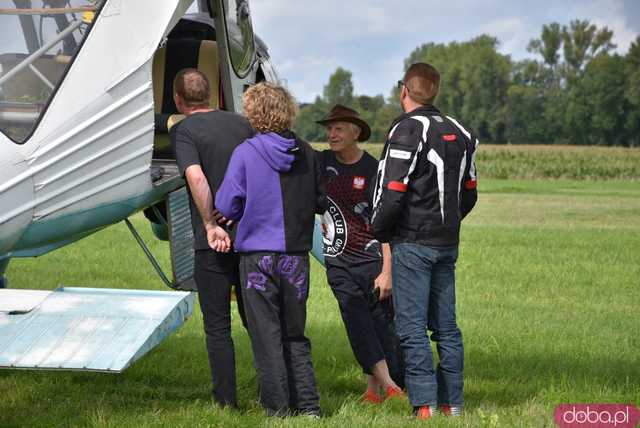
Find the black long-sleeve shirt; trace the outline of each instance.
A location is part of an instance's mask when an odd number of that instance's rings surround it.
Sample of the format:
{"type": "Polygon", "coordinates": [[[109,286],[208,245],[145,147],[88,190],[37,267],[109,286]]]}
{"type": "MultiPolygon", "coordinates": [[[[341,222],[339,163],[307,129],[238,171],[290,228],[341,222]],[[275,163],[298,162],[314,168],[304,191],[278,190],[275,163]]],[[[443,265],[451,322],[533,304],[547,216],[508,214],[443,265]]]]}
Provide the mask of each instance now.
{"type": "Polygon", "coordinates": [[[427,105],[402,115],[393,122],[379,165],[373,203],[374,207],[372,222],[376,238],[382,242],[413,242],[434,246],[448,246],[458,244],[460,222],[473,208],[477,200],[475,156],[478,140],[453,118],[443,115],[433,106],[427,105]]]}

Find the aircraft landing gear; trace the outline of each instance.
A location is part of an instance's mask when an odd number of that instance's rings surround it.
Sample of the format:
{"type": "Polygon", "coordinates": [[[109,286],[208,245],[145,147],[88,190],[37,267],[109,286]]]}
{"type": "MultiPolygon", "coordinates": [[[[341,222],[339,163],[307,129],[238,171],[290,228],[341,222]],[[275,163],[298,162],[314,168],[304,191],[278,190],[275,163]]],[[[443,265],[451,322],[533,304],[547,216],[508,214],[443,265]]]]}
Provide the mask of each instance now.
{"type": "Polygon", "coordinates": [[[8,281],[4,274],[8,266],[10,259],[8,258],[6,259],[0,260],[0,289],[5,288],[7,288],[8,284],[8,281]]]}

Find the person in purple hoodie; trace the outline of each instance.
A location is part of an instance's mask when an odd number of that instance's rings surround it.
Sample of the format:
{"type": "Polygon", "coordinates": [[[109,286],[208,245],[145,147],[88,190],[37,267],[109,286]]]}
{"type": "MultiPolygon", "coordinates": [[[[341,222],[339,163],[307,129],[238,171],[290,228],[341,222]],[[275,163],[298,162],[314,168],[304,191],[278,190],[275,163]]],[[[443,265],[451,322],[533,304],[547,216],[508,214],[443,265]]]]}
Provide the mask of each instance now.
{"type": "MultiPolygon", "coordinates": [[[[222,184],[216,194],[215,206],[225,218],[239,222],[233,247],[240,255],[240,283],[259,381],[260,401],[269,415],[303,414],[314,417],[319,415],[319,402],[311,356],[311,343],[305,335],[306,305],[309,289],[309,252],[312,246],[315,213],[324,211],[324,196],[321,188],[320,169],[310,144],[300,140],[289,130],[297,111],[295,101],[283,87],[263,82],[249,88],[243,98],[245,115],[258,134],[242,143],[234,150],[222,184]]],[[[228,238],[220,237],[216,247],[223,251],[229,249],[228,238]]]]}

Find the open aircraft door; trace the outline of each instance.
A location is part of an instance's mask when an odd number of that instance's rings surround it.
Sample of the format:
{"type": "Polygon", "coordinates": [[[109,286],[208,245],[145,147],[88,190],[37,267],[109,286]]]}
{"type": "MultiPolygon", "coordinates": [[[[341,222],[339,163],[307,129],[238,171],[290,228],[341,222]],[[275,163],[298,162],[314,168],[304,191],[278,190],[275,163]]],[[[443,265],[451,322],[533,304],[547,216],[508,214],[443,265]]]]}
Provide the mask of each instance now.
{"type": "Polygon", "coordinates": [[[211,3],[217,34],[222,82],[224,97],[224,106],[225,110],[242,112],[242,95],[245,89],[256,80],[256,73],[254,65],[257,60],[254,36],[248,0],[212,0],[211,3]]]}

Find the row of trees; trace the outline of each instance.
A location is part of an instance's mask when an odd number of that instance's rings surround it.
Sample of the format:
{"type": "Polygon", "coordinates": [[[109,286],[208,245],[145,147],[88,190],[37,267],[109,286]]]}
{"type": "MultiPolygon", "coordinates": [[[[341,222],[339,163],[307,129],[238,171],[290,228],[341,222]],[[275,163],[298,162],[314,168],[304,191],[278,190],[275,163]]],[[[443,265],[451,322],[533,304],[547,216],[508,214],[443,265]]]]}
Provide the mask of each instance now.
{"type": "MultiPolygon", "coordinates": [[[[466,42],[444,44],[426,43],[415,49],[405,61],[405,69],[413,62],[429,62],[438,68],[443,76],[441,92],[435,104],[445,112],[459,118],[476,132],[485,143],[542,143],[640,146],[640,36],[624,56],[614,52],[613,32],[605,27],[601,29],[587,21],[575,20],[565,27],[555,23],[543,26],[540,37],[531,41],[527,49],[537,58],[515,61],[497,51],[499,43],[495,37],[483,35],[466,42]]],[[[354,95],[351,73],[339,67],[330,78],[322,94],[313,103],[302,106],[296,127],[299,134],[312,141],[324,141],[324,130],[314,123],[334,104],[341,103],[358,109],[372,127],[372,142],[383,142],[392,119],[399,114],[398,91],[395,87],[387,99],[382,96],[354,95]]]]}

